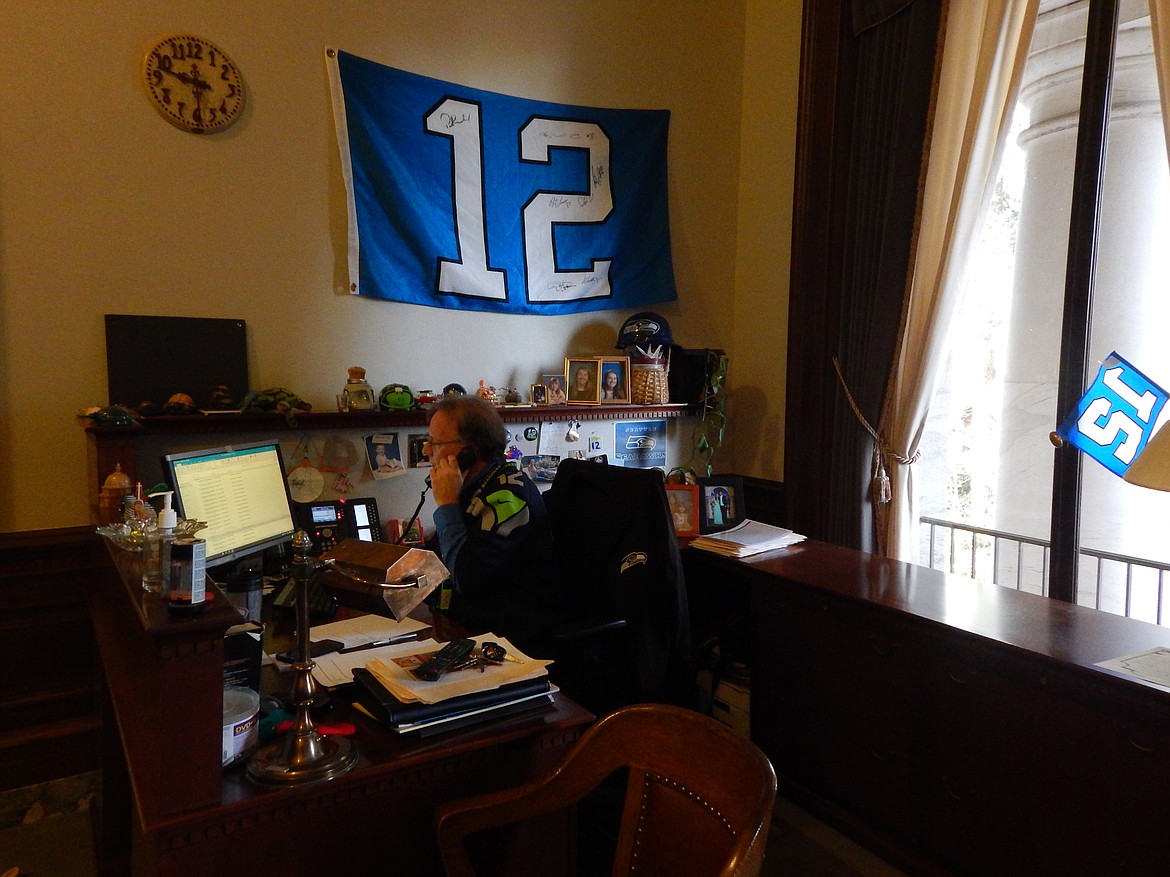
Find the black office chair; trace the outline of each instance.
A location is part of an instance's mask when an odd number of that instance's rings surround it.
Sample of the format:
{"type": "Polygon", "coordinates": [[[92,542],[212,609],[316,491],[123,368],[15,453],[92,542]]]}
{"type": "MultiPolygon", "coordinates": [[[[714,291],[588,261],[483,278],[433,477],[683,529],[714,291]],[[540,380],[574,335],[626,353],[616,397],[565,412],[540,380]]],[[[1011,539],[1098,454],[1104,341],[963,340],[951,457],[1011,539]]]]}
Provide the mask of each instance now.
{"type": "Polygon", "coordinates": [[[553,663],[549,675],[569,696],[600,716],[627,704],[653,702],[692,706],[696,697],[687,598],[678,545],[660,473],[572,459],[562,460],[546,497],[561,582],[572,603],[572,621],[550,632],[553,663]]]}

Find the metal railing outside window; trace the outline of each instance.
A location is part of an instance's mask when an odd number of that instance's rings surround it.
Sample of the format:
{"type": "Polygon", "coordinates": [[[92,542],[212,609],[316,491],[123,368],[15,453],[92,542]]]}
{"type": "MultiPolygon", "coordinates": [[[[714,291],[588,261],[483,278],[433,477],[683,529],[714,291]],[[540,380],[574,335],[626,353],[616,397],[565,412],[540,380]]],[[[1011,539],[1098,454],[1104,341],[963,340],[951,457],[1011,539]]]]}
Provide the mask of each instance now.
{"type": "MultiPolygon", "coordinates": [[[[922,562],[931,568],[965,576],[974,580],[1047,596],[1050,546],[1049,541],[925,516],[920,518],[922,542],[922,562]]],[[[1170,563],[1157,561],[1083,548],[1078,548],[1079,577],[1078,604],[1170,627],[1166,604],[1166,589],[1170,575],[1170,563]]]]}

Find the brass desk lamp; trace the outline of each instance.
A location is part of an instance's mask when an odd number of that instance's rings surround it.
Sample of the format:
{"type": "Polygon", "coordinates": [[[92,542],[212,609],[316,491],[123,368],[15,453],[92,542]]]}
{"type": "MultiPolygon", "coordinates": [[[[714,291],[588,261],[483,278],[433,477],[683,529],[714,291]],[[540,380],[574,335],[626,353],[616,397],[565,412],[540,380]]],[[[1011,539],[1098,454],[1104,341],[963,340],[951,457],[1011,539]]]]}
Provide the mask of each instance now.
{"type": "Polygon", "coordinates": [[[316,694],[316,684],[312,674],[314,664],[310,657],[308,590],[311,578],[319,572],[321,564],[309,554],[314,544],[306,532],[299,530],[293,537],[292,574],[296,589],[296,661],[294,665],[293,697],[296,709],[296,717],[293,726],[285,735],[257,751],[247,763],[247,776],[261,784],[287,786],[320,782],[335,778],[353,768],[358,755],[350,740],[341,736],[324,736],[318,731],[309,711],[316,694]]]}

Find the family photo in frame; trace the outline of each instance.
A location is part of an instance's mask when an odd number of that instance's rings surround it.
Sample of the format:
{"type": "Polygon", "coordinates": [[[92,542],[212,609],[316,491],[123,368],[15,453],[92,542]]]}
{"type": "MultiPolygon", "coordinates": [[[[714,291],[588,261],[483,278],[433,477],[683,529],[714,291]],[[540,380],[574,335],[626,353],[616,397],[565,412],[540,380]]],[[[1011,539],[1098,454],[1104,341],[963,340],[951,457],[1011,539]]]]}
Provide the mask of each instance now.
{"type": "Polygon", "coordinates": [[[567,397],[565,391],[565,378],[564,374],[546,374],[542,376],[542,383],[546,388],[546,403],[549,405],[564,405],[567,401],[567,397]]]}
{"type": "Polygon", "coordinates": [[[691,484],[673,484],[667,483],[665,488],[676,537],[683,538],[698,536],[700,528],[700,512],[699,489],[697,485],[691,484]]]}
{"type": "Polygon", "coordinates": [[[698,478],[701,511],[700,520],[700,531],[703,535],[722,531],[738,525],[745,519],[742,478],[734,476],[713,476],[698,478]]]}
{"type": "Polygon", "coordinates": [[[566,392],[568,404],[600,404],[601,397],[600,376],[600,361],[596,358],[565,358],[565,370],[567,385],[566,392]]]}
{"type": "Polygon", "coordinates": [[[600,359],[601,387],[600,404],[626,404],[630,401],[629,372],[629,357],[602,357],[600,359]]]}

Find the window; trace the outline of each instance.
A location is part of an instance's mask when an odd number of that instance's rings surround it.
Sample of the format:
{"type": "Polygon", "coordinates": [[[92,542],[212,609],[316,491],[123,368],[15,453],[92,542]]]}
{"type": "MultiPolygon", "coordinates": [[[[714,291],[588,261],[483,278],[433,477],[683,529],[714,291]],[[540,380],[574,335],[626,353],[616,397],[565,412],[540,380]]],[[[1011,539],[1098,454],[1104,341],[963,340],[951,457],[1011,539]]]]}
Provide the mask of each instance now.
{"type": "Polygon", "coordinates": [[[1159,573],[1159,563],[1170,567],[1170,495],[1129,485],[1072,448],[1055,451],[1047,436],[1095,376],[1098,362],[1115,350],[1163,387],[1170,386],[1170,349],[1163,327],[1170,326],[1170,295],[1164,281],[1170,250],[1170,184],[1148,12],[1143,1],[1041,2],[1013,129],[993,205],[971,265],[965,307],[952,328],[952,357],[932,406],[917,479],[923,518],[970,526],[984,535],[947,527],[923,526],[923,562],[1114,612],[1170,625],[1170,606],[1161,608],[1170,577],[1159,573]],[[1099,186],[1094,155],[1103,155],[1099,186]]]}

